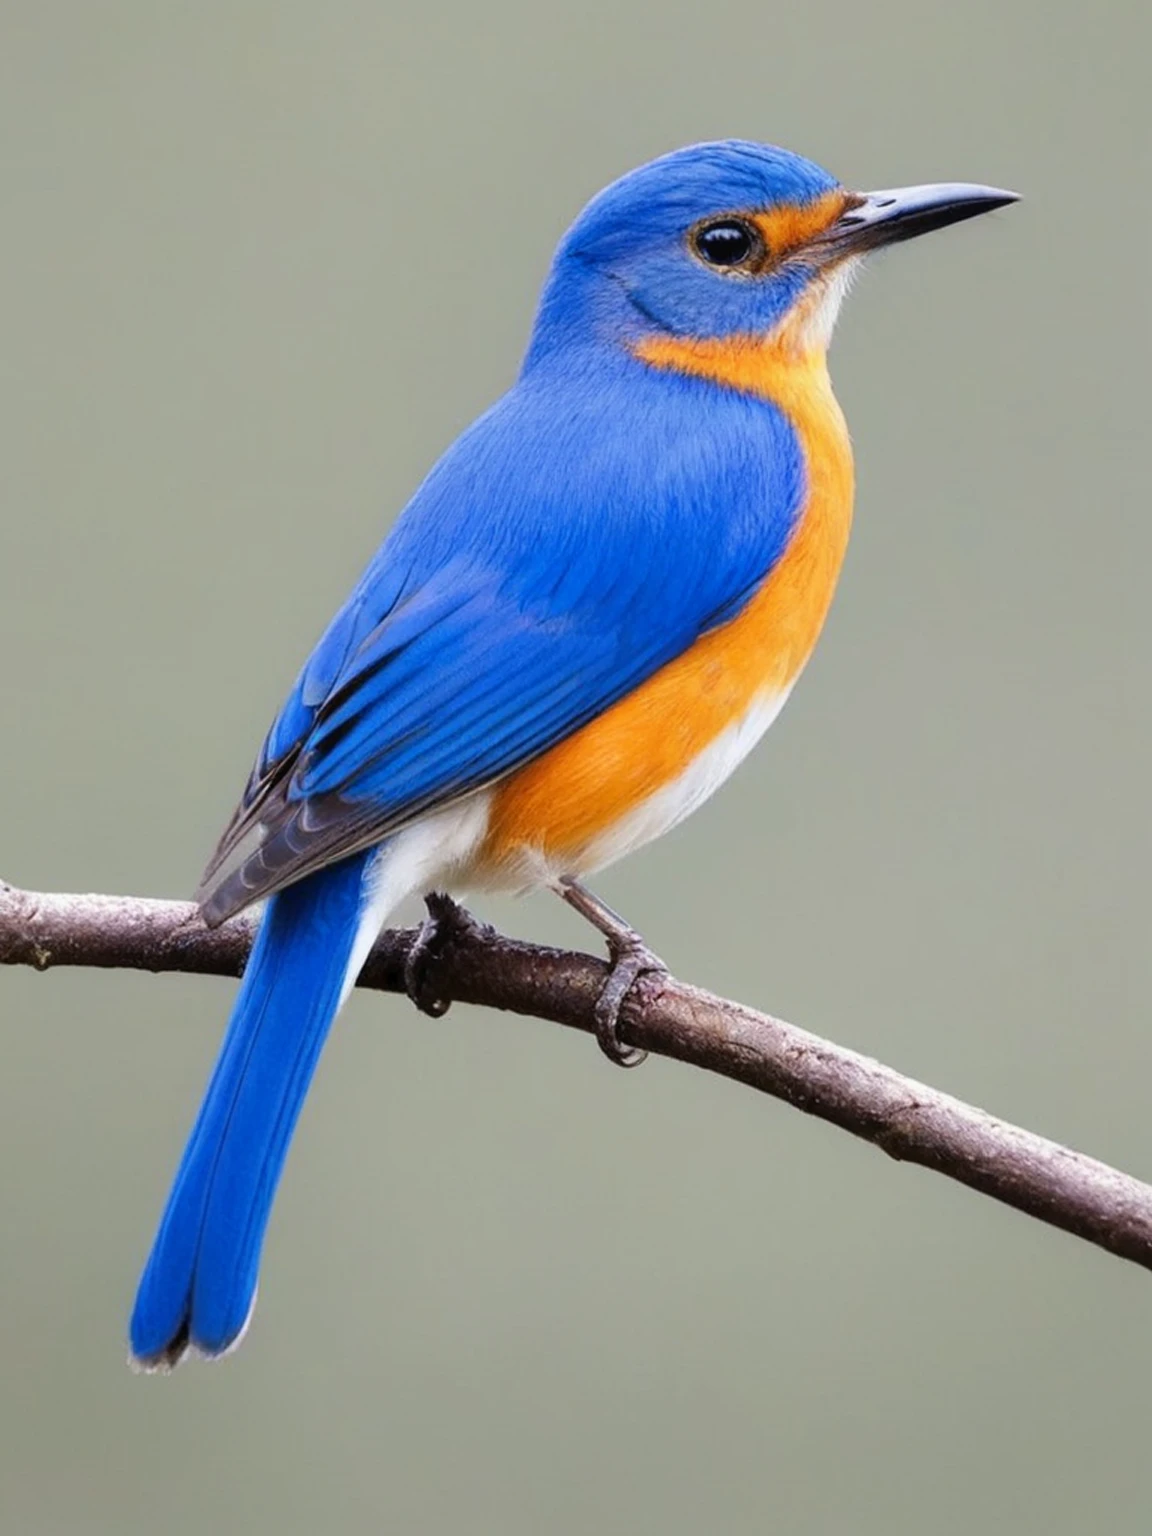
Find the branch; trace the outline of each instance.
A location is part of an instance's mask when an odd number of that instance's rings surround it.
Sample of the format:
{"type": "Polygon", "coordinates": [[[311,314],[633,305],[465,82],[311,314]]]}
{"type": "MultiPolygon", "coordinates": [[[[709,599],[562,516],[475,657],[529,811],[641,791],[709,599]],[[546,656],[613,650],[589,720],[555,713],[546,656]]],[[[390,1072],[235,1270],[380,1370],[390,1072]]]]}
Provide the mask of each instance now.
{"type": "MultiPolygon", "coordinates": [[[[634,984],[621,1013],[619,1036],[627,1044],[709,1070],[784,1100],[881,1148],[892,1157],[931,1169],[1152,1270],[1152,1187],[1108,1166],[993,1116],[780,1020],[693,988],[666,975],[645,975],[634,984]]],[[[59,964],[239,976],[251,944],[255,924],[245,916],[208,931],[191,904],[137,898],[23,892],[0,881],[0,964],[29,965],[44,971],[59,964]]],[[[443,999],[486,1005],[594,1032],[593,1007],[607,975],[607,964],[593,957],[510,940],[471,918],[444,898],[431,898],[442,932],[425,981],[443,999]]],[[[404,969],[416,934],[403,930],[383,933],[358,982],[365,987],[404,993],[404,969]]]]}

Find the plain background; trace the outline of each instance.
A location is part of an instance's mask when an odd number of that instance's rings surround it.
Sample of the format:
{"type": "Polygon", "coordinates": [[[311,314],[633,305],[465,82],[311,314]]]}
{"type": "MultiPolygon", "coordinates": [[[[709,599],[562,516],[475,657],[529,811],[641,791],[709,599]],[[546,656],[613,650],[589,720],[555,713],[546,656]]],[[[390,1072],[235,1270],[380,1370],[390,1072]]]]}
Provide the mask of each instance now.
{"type": "MultiPolygon", "coordinates": [[[[860,283],[840,327],[833,367],[858,448],[858,521],[840,595],[815,661],[771,739],[698,818],[600,883],[682,975],[787,1017],[1139,1174],[1152,1175],[1148,787],[1152,766],[1146,374],[1149,148],[1147,7],[1082,1],[526,4],[5,2],[0,8],[0,719],[0,874],[29,887],[187,895],[238,792],[266,722],[315,636],[433,457],[513,376],[552,246],[588,195],[629,166],[683,142],[732,134],[788,143],[862,187],[941,179],[990,180],[1022,191],[1021,206],[893,252],[860,283]]],[[[270,1233],[258,1320],[238,1358],[156,1381],[128,1374],[122,1333],[135,1282],[233,990],[222,981],[60,972],[0,976],[0,1526],[14,1533],[288,1532],[521,1533],[1112,1533],[1146,1528],[1152,1377],[1150,1276],[750,1093],[668,1063],[613,1072],[585,1037],[461,1008],[434,1024],[395,1000],[356,997],[335,1036],[310,1100],[270,1233]]],[[[483,908],[518,933],[586,944],[578,922],[545,897],[483,908]]]]}

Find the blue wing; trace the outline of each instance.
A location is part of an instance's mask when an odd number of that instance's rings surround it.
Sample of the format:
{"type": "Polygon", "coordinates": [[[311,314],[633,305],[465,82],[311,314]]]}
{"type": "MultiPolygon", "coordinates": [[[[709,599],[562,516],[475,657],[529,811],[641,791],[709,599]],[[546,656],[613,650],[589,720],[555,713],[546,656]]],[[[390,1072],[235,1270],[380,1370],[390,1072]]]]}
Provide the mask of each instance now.
{"type": "Polygon", "coordinates": [[[457,441],[425,481],[305,666],[266,741],[240,807],[205,875],[199,898],[210,922],[384,837],[421,814],[495,781],[581,727],[739,609],[786,548],[803,495],[803,470],[796,436],[779,411],[766,402],[628,362],[593,388],[563,391],[528,377],[457,441]],[[259,828],[263,841],[236,864],[237,853],[259,828]]]}

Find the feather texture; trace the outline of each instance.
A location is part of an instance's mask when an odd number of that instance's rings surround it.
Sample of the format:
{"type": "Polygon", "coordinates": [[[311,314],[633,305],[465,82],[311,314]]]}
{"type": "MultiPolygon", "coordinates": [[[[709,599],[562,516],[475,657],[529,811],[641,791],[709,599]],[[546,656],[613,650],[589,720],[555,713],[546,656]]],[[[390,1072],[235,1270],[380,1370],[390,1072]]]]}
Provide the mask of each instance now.
{"type": "Polygon", "coordinates": [[[346,854],[371,846],[424,813],[493,783],[573,733],[742,608],[786,549],[801,503],[805,480],[796,432],[773,402],[660,370],[626,354],[609,353],[579,379],[534,369],[449,452],[426,481],[309,661],[269,735],[243,803],[206,874],[199,897],[211,923],[346,854]],[[257,828],[263,840],[235,867],[229,863],[257,828]]]}
{"type": "Polygon", "coordinates": [[[261,1244],[288,1146],[323,1044],[342,997],[361,918],[372,892],[364,877],[370,859],[365,854],[333,866],[273,898],[263,920],[206,1094],[179,1168],[139,1290],[130,1328],[132,1355],[142,1368],[163,1369],[175,1364],[189,1348],[210,1356],[223,1353],[241,1338],[254,1301],[261,1244]]]}

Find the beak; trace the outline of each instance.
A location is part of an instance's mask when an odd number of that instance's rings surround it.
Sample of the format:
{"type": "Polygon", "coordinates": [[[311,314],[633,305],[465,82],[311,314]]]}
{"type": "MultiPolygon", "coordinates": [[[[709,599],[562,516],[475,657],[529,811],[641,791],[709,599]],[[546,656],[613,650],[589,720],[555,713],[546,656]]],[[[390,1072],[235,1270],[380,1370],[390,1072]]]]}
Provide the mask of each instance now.
{"type": "Polygon", "coordinates": [[[861,255],[979,215],[1018,201],[1018,193],[981,185],[943,183],[855,194],[838,220],[811,242],[811,249],[821,264],[856,255],[861,255]]]}

